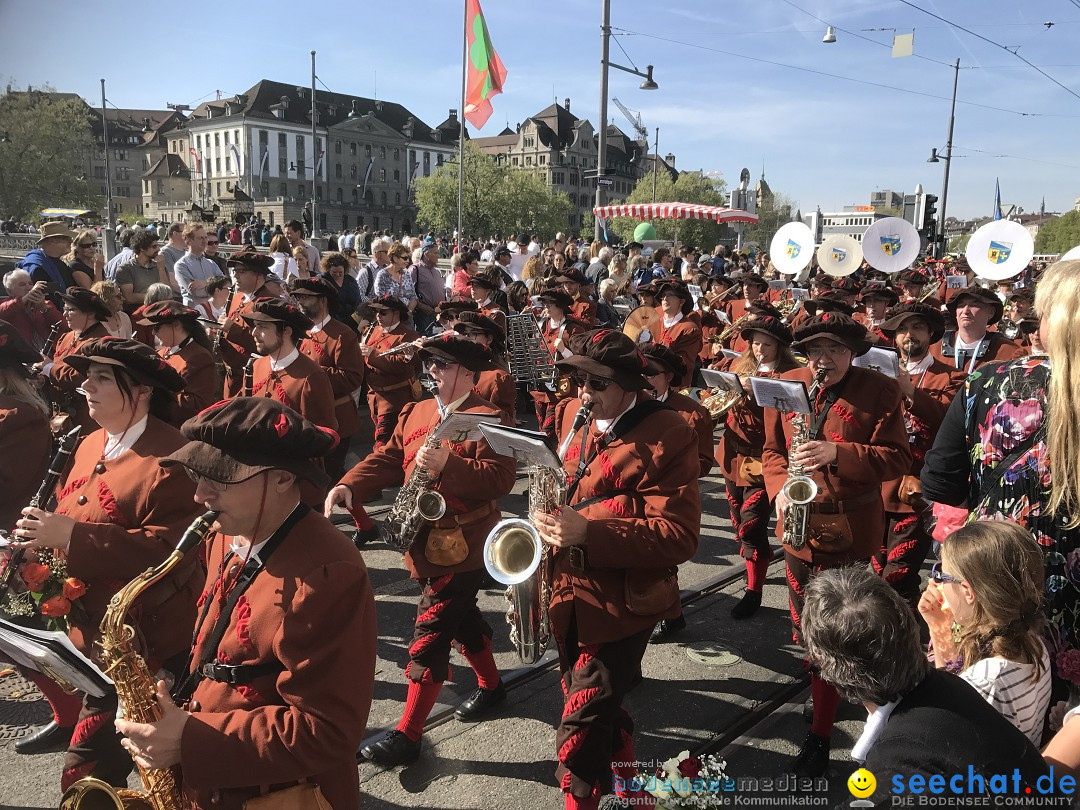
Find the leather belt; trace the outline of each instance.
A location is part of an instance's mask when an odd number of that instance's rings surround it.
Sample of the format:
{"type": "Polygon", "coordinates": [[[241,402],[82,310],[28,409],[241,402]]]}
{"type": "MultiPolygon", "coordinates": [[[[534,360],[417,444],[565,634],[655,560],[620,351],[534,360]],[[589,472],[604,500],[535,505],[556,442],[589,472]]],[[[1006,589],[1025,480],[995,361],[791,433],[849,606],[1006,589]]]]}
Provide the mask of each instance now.
{"type": "Polygon", "coordinates": [[[340,397],[334,400],[334,406],[338,407],[354,401],[351,395],[345,395],[347,396],[340,397]]]}
{"type": "Polygon", "coordinates": [[[727,438],[728,444],[737,455],[748,456],[760,459],[763,453],[763,448],[754,448],[733,438],[727,438]]]}
{"type": "Polygon", "coordinates": [[[852,511],[860,507],[865,506],[880,498],[880,489],[876,488],[853,497],[838,501],[813,502],[808,505],[810,513],[823,514],[839,514],[852,511]]]}
{"type": "Polygon", "coordinates": [[[277,674],[285,669],[284,665],[278,661],[265,662],[260,664],[228,665],[215,662],[206,663],[202,668],[202,673],[205,678],[230,685],[242,685],[250,683],[257,678],[263,676],[277,674]]]}
{"type": "Polygon", "coordinates": [[[440,519],[435,522],[435,526],[440,529],[451,528],[455,526],[463,526],[475,523],[492,514],[495,510],[494,504],[489,502],[483,506],[468,512],[457,515],[450,515],[440,519]]]}
{"type": "Polygon", "coordinates": [[[373,385],[369,386],[375,393],[380,394],[402,388],[411,385],[412,380],[411,378],[385,387],[376,387],[373,385]]]}

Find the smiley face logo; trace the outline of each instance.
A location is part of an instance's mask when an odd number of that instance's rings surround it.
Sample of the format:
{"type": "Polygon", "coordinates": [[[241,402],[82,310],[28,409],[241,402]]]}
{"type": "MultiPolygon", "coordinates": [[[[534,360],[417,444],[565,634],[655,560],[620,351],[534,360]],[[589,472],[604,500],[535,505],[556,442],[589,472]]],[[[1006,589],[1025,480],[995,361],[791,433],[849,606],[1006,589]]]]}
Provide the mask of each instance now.
{"type": "Polygon", "coordinates": [[[876,780],[873,774],[865,768],[861,768],[852,773],[847,782],[850,793],[855,797],[861,799],[869,797],[874,793],[876,786],[876,780]]]}

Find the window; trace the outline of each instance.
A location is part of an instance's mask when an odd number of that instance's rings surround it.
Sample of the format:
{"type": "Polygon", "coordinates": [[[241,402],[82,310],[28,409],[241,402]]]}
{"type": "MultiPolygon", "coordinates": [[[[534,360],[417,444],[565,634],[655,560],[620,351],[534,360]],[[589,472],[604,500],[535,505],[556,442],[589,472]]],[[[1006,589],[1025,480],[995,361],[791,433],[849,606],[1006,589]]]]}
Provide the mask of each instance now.
{"type": "Polygon", "coordinates": [[[400,159],[400,149],[395,147],[394,152],[394,158],[393,156],[394,161],[399,161],[400,159]]]}
{"type": "Polygon", "coordinates": [[[354,164],[350,166],[350,177],[352,180],[356,180],[358,175],[358,167],[354,164]]]}
{"type": "Polygon", "coordinates": [[[214,145],[219,147],[220,143],[220,133],[215,132],[214,135],[214,145]]]}
{"type": "Polygon", "coordinates": [[[165,187],[164,180],[159,179],[157,182],[157,194],[162,195],[165,193],[165,187]]]}
{"type": "Polygon", "coordinates": [[[372,153],[372,149],[370,144],[365,144],[365,156],[370,158],[372,153]]]}
{"type": "Polygon", "coordinates": [[[230,141],[230,134],[227,130],[224,133],[224,143],[225,145],[229,145],[230,141]]]}
{"type": "Polygon", "coordinates": [[[416,164],[417,160],[417,155],[416,150],[409,150],[409,159],[410,167],[416,164]]]}
{"type": "Polygon", "coordinates": [[[381,194],[381,205],[385,208],[387,204],[388,197],[387,192],[383,191],[381,194]]]}
{"type": "Polygon", "coordinates": [[[518,157],[514,156],[512,159],[512,165],[517,167],[518,163],[518,157]]]}
{"type": "Polygon", "coordinates": [[[395,204],[399,206],[401,205],[401,194],[396,192],[395,197],[395,204]]]}
{"type": "Polygon", "coordinates": [[[279,171],[278,172],[279,176],[287,174],[288,167],[287,164],[287,160],[283,153],[279,153],[278,167],[279,171]]]}
{"type": "Polygon", "coordinates": [[[572,166],[576,166],[577,164],[577,160],[576,156],[571,156],[570,161],[570,165],[572,166]]]}
{"type": "Polygon", "coordinates": [[[543,166],[546,162],[546,156],[542,155],[540,156],[539,157],[539,164],[543,166]]]}
{"type": "Polygon", "coordinates": [[[266,130],[259,130],[259,142],[260,154],[264,151],[267,146],[268,142],[268,134],[266,130]]]}
{"type": "Polygon", "coordinates": [[[269,181],[262,181],[260,184],[260,193],[263,198],[267,198],[269,195],[269,181]]]}
{"type": "Polygon", "coordinates": [[[385,182],[386,180],[386,169],[382,168],[379,171],[379,178],[380,182],[385,182]]]}
{"type": "Polygon", "coordinates": [[[533,164],[533,160],[531,156],[525,158],[525,161],[526,165],[530,166],[533,164]]]}
{"type": "Polygon", "coordinates": [[[437,166],[441,167],[444,163],[444,155],[440,153],[440,154],[437,155],[437,166]]]}
{"type": "Polygon", "coordinates": [[[323,190],[321,186],[316,187],[316,196],[317,200],[321,200],[323,197],[323,190]]]}
{"type": "Polygon", "coordinates": [[[202,138],[201,134],[197,134],[196,137],[196,146],[197,150],[201,150],[202,144],[202,138]]]}
{"type": "Polygon", "coordinates": [[[335,166],[335,178],[342,178],[342,165],[338,162],[335,166]]]}
{"type": "Polygon", "coordinates": [[[215,160],[215,172],[220,174],[221,170],[221,158],[218,156],[215,160]]]}
{"type": "Polygon", "coordinates": [[[350,155],[354,157],[357,155],[357,143],[353,142],[349,144],[350,151],[350,155]]]}
{"type": "Polygon", "coordinates": [[[124,161],[128,160],[128,149],[115,149],[114,152],[114,156],[117,160],[124,161]]]}
{"type": "Polygon", "coordinates": [[[384,146],[380,147],[380,159],[386,159],[386,148],[387,147],[384,146]]]}
{"type": "Polygon", "coordinates": [[[359,201],[359,194],[358,190],[354,187],[351,192],[352,202],[353,205],[357,205],[359,201]]]}
{"type": "Polygon", "coordinates": [[[228,173],[231,171],[231,159],[228,155],[224,158],[225,164],[225,172],[228,173]]]}
{"type": "Polygon", "coordinates": [[[393,177],[394,181],[400,181],[400,171],[396,169],[393,172],[393,177]]]}
{"type": "Polygon", "coordinates": [[[288,187],[286,183],[279,183],[279,196],[286,197],[288,196],[288,187]]]}
{"type": "Polygon", "coordinates": [[[303,184],[297,184],[297,193],[296,195],[299,200],[305,198],[305,189],[303,184]]]}
{"type": "Polygon", "coordinates": [[[94,166],[94,178],[102,180],[106,177],[105,167],[103,165],[94,166]]]}
{"type": "Polygon", "coordinates": [[[343,190],[340,186],[336,190],[336,200],[339,204],[343,202],[343,190]]]}
{"type": "Polygon", "coordinates": [[[217,183],[216,184],[216,194],[220,199],[222,193],[221,188],[221,183],[219,182],[217,183]]]}
{"type": "Polygon", "coordinates": [[[335,144],[335,154],[341,154],[342,149],[341,148],[341,141],[336,139],[335,144]]]}

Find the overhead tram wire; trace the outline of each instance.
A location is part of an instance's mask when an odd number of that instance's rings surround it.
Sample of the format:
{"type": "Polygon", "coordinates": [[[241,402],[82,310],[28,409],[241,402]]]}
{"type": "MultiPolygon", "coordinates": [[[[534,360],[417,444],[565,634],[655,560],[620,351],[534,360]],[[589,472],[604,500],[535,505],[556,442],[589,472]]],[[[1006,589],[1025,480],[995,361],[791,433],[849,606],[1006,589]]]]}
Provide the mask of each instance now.
{"type": "MultiPolygon", "coordinates": [[[[974,152],[996,158],[1002,158],[1019,160],[1029,162],[1033,162],[1051,166],[1071,169],[1080,171],[1080,166],[1059,163],[1027,157],[1011,155],[993,151],[977,149],[972,147],[965,147],[954,144],[953,149],[968,152],[974,152]]],[[[952,157],[960,157],[958,154],[952,157]]]]}
{"type": "MultiPolygon", "coordinates": [[[[870,81],[791,64],[783,63],[763,58],[683,41],[648,33],[633,31],[612,26],[612,30],[627,35],[639,36],[667,43],[706,51],[778,67],[850,82],[938,100],[951,101],[951,97],[870,81]]],[[[957,103],[969,106],[1026,117],[1041,118],[1080,118],[1080,115],[1030,112],[1021,111],[969,101],[958,98],[957,103]]]]}
{"type": "Polygon", "coordinates": [[[1013,50],[967,28],[951,21],[935,13],[916,5],[908,0],[899,0],[905,5],[947,24],[997,48],[1004,50],[1023,62],[1080,101],[1080,94],[1063,84],[1055,78],[1019,54],[1017,50],[1013,50]]]}

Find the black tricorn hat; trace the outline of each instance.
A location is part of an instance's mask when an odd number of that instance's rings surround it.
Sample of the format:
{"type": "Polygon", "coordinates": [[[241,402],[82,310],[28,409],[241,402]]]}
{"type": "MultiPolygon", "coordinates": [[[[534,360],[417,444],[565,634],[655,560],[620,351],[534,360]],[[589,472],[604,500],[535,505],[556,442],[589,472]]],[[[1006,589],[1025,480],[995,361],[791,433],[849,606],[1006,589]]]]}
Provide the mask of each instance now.
{"type": "Polygon", "coordinates": [[[326,455],[340,440],[334,431],[317,426],[286,405],[270,398],[237,397],[216,403],[184,422],[180,430],[190,442],[158,462],[163,466],[181,465],[200,475],[224,483],[239,483],[269,469],[286,470],[323,488],[330,483],[329,477],[314,460],[326,455]]]}
{"type": "Polygon", "coordinates": [[[422,359],[434,357],[458,363],[467,369],[477,372],[491,370],[497,367],[492,352],[485,346],[453,332],[444,332],[437,337],[428,341],[418,352],[418,356],[422,359]]]}
{"type": "Polygon", "coordinates": [[[913,317],[922,318],[930,328],[930,341],[932,345],[942,339],[945,329],[944,315],[938,309],[927,304],[915,301],[910,301],[903,304],[891,307],[885,314],[885,321],[880,325],[883,332],[893,333],[899,329],[904,320],[913,317]]]}
{"type": "Polygon", "coordinates": [[[945,306],[955,319],[960,300],[965,297],[977,299],[980,303],[992,306],[994,311],[987,325],[992,325],[998,322],[1003,315],[1004,305],[994,292],[976,285],[958,289],[945,306]]]}
{"type": "Polygon", "coordinates": [[[597,329],[573,335],[570,340],[570,349],[574,354],[556,362],[557,367],[564,370],[580,369],[601,378],[612,379],[625,390],[652,390],[652,386],[644,377],[658,373],[660,366],[651,362],[637,347],[636,343],[621,332],[608,329],[597,329]]]}
{"type": "Polygon", "coordinates": [[[295,344],[299,344],[300,340],[305,337],[314,324],[296,305],[276,299],[262,299],[255,302],[252,312],[244,314],[240,317],[249,322],[277,322],[290,326],[292,330],[292,339],[295,344]]]}
{"type": "Polygon", "coordinates": [[[65,362],[84,376],[93,362],[120,367],[138,384],[159,388],[175,394],[185,389],[185,383],[179,373],[165,362],[154,350],[142,342],[110,336],[87,341],[74,353],[65,357],[65,362]]]}
{"type": "Polygon", "coordinates": [[[796,329],[794,335],[796,340],[792,347],[800,350],[805,348],[806,343],[818,338],[826,338],[846,346],[858,357],[866,353],[872,345],[869,340],[866,328],[846,314],[835,312],[825,312],[809,319],[796,329]]]}
{"type": "Polygon", "coordinates": [[[58,296],[66,303],[83,312],[95,315],[100,320],[108,320],[112,315],[112,311],[100,296],[91,290],[76,286],[72,286],[58,296]]]}

